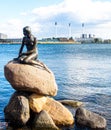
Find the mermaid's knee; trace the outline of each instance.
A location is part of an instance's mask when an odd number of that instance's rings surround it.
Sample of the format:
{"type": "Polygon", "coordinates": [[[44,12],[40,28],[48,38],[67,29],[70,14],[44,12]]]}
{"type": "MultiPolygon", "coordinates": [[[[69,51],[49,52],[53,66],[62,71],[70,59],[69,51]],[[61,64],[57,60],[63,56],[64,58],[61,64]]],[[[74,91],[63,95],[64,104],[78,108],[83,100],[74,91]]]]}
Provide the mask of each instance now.
{"type": "Polygon", "coordinates": [[[24,59],[23,62],[27,64],[29,63],[29,60],[28,59],[24,59]]]}

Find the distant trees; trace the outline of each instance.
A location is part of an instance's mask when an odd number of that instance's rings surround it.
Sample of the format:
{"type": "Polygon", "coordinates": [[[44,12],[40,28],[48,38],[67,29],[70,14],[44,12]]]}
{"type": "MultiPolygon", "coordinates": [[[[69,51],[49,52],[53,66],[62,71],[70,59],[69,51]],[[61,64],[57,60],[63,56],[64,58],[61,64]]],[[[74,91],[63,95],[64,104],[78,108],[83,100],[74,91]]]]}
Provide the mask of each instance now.
{"type": "Polygon", "coordinates": [[[94,38],[94,43],[102,43],[103,42],[101,38],[94,38]]]}

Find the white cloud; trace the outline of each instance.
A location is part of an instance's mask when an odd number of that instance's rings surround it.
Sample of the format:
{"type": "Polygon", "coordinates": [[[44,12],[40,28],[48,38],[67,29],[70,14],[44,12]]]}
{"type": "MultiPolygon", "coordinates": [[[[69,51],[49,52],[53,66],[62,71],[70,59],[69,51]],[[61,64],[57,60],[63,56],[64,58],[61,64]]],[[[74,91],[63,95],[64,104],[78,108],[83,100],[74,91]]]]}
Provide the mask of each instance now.
{"type": "Polygon", "coordinates": [[[36,23],[33,23],[33,22],[29,20],[27,21],[28,20],[25,21],[21,19],[10,19],[10,20],[0,26],[0,28],[1,32],[7,34],[8,36],[8,38],[18,38],[23,37],[23,31],[22,30],[24,26],[30,26],[32,30],[32,33],[37,34],[40,30],[40,24],[36,23]]]}
{"type": "Polygon", "coordinates": [[[8,38],[15,38],[20,37],[23,35],[21,33],[22,21],[18,19],[11,19],[5,23],[1,24],[0,28],[1,32],[7,34],[8,36],[8,38]]]}
{"type": "Polygon", "coordinates": [[[95,33],[96,33],[98,37],[99,37],[103,36],[101,37],[111,39],[111,22],[109,21],[107,22],[101,23],[94,27],[94,29],[93,29],[95,33]]]}
{"type": "Polygon", "coordinates": [[[96,22],[102,20],[106,20],[110,18],[111,18],[110,13],[111,15],[111,2],[106,2],[108,1],[104,2],[100,1],[86,0],[65,0],[65,4],[66,4],[67,11],[71,12],[71,13],[73,16],[73,18],[76,18],[80,20],[80,21],[87,22],[93,22],[91,21],[96,22]]]}
{"type": "Polygon", "coordinates": [[[32,14],[36,15],[38,19],[44,19],[42,20],[47,19],[48,19],[57,15],[64,12],[64,11],[63,7],[64,9],[63,3],[59,3],[61,4],[55,5],[44,7],[36,8],[32,10],[32,14]]]}
{"type": "Polygon", "coordinates": [[[103,34],[105,33],[106,34],[107,32],[107,36],[110,36],[111,32],[111,22],[110,24],[111,18],[111,2],[107,1],[95,0],[64,0],[64,1],[58,4],[49,6],[36,8],[29,12],[29,11],[21,13],[21,18],[19,15],[19,19],[12,19],[7,22],[3,27],[0,27],[1,30],[5,29],[5,33],[7,31],[8,36],[11,37],[18,37],[23,35],[21,33],[22,27],[27,25],[31,26],[33,32],[38,35],[40,36],[41,35],[42,37],[51,36],[51,34],[47,34],[52,32],[50,31],[54,31],[52,28],[52,24],[50,23],[57,21],[61,30],[60,29],[59,33],[66,32],[64,31],[65,27],[65,24],[70,22],[71,20],[72,34],[75,35],[76,35],[76,33],[80,32],[81,27],[81,23],[84,22],[86,27],[89,23],[91,25],[85,28],[89,28],[86,30],[90,33],[91,32],[97,34],[101,34],[102,37],[106,36],[103,34]],[[80,26],[77,28],[78,24],[80,26]],[[79,30],[75,30],[75,28],[77,29],[79,30]],[[76,22],[76,26],[75,24],[76,22]],[[61,23],[61,27],[60,25],[61,23]]]}
{"type": "MultiPolygon", "coordinates": [[[[111,34],[109,29],[110,25],[108,23],[111,19],[111,2],[107,1],[95,0],[64,0],[63,2],[57,5],[55,5],[44,7],[36,8],[32,10],[32,14],[33,14],[35,18],[35,23],[36,21],[41,22],[41,21],[45,23],[48,22],[54,22],[54,20],[61,22],[61,25],[64,26],[62,22],[66,22],[64,23],[71,21],[75,23],[82,24],[80,23],[84,22],[86,26],[88,24],[93,24],[93,28],[91,27],[88,29],[87,29],[90,33],[92,32],[96,34],[98,34],[99,31],[103,31],[99,33],[103,34],[101,33],[105,31],[111,34]],[[104,28],[100,26],[102,24],[104,24],[104,28]]],[[[51,27],[52,26],[49,26],[49,30],[51,27]]],[[[46,26],[46,25],[47,24],[43,25],[46,26]]],[[[77,28],[80,29],[80,28],[81,27],[77,28]]],[[[101,35],[104,36],[106,35],[101,35]]]]}
{"type": "Polygon", "coordinates": [[[70,17],[70,14],[74,20],[76,19],[80,21],[89,22],[93,22],[91,21],[95,22],[103,20],[107,20],[111,18],[111,2],[106,1],[102,2],[102,1],[84,0],[64,0],[64,2],[57,5],[52,5],[52,6],[36,8],[32,10],[32,13],[36,15],[38,18],[39,19],[48,19],[52,17],[56,16],[63,13],[68,13],[70,17]]]}
{"type": "Polygon", "coordinates": [[[20,13],[20,15],[25,16],[27,15],[27,12],[24,12],[20,13]]]}
{"type": "Polygon", "coordinates": [[[12,19],[8,21],[7,24],[13,26],[17,27],[19,24],[19,27],[22,23],[23,22],[19,19],[12,19]]]}
{"type": "Polygon", "coordinates": [[[34,33],[36,36],[38,32],[40,32],[41,25],[38,23],[33,23],[35,24],[31,23],[28,25],[31,27],[32,33],[34,33]]]}

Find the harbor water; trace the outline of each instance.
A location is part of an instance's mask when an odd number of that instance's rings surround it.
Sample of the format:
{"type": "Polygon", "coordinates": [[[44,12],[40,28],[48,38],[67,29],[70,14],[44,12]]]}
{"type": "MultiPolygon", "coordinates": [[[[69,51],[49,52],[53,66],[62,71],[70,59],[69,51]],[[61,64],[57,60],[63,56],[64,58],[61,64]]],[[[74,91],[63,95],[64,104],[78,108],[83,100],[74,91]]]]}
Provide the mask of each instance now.
{"type": "MultiPolygon", "coordinates": [[[[111,130],[111,44],[38,44],[38,48],[39,54],[38,59],[46,64],[54,73],[58,87],[58,92],[56,96],[54,97],[56,100],[67,99],[82,101],[84,103],[84,107],[89,110],[97,113],[104,117],[107,121],[107,130],[111,130]]],[[[5,79],[4,74],[4,65],[9,61],[17,57],[20,46],[19,44],[0,44],[0,123],[2,124],[4,121],[4,111],[3,113],[4,108],[7,104],[11,96],[15,90],[10,86],[9,82],[5,79]]],[[[74,130],[78,129],[74,127],[72,129],[72,127],[68,129],[70,130],[74,130]]],[[[73,112],[73,109],[70,110],[73,112]]]]}

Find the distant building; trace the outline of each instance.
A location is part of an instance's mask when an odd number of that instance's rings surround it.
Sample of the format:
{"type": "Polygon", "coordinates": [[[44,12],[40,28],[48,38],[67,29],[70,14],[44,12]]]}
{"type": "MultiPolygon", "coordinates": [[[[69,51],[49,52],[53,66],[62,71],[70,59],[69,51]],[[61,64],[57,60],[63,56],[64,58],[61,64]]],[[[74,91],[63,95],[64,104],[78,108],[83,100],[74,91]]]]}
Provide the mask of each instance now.
{"type": "Polygon", "coordinates": [[[87,38],[87,34],[82,34],[82,39],[83,39],[87,38]]]}
{"type": "Polygon", "coordinates": [[[83,35],[79,38],[74,39],[78,42],[85,43],[93,43],[102,42],[102,39],[100,38],[96,38],[95,35],[89,34],[81,34],[83,35]]]}
{"type": "Polygon", "coordinates": [[[41,38],[43,39],[38,41],[39,42],[59,42],[57,38],[41,38]]]}
{"type": "Polygon", "coordinates": [[[2,33],[0,33],[0,39],[7,39],[7,35],[2,33]]]}
{"type": "Polygon", "coordinates": [[[69,39],[65,37],[56,37],[58,38],[52,37],[54,38],[44,38],[41,40],[38,41],[41,42],[53,42],[51,43],[55,42],[59,42],[57,43],[62,42],[67,42],[65,43],[70,42],[74,42],[74,40],[71,36],[69,39]]]}
{"type": "Polygon", "coordinates": [[[105,38],[104,43],[111,43],[111,39],[106,39],[105,38]]]}
{"type": "Polygon", "coordinates": [[[21,38],[17,38],[13,39],[15,38],[9,39],[2,39],[4,38],[0,39],[0,43],[22,43],[22,39],[21,38]]]}
{"type": "Polygon", "coordinates": [[[60,37],[57,39],[61,42],[68,42],[68,39],[65,37],[60,37]]]}

